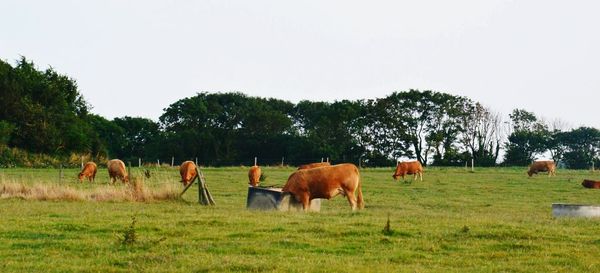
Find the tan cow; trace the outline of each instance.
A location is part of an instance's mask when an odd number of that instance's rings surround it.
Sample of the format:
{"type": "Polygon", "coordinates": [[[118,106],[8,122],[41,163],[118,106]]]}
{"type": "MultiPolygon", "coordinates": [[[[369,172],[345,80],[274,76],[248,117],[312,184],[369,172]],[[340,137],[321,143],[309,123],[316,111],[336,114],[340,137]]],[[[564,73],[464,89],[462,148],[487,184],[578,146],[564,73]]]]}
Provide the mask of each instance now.
{"type": "Polygon", "coordinates": [[[113,185],[115,183],[116,179],[120,179],[123,183],[128,183],[129,181],[129,177],[125,167],[125,165],[122,160],[117,159],[113,159],[108,161],[107,165],[110,179],[113,185]]]}
{"type": "Polygon", "coordinates": [[[251,186],[255,187],[259,185],[261,175],[261,171],[260,167],[255,165],[256,166],[251,167],[248,173],[249,183],[251,186]]]}
{"type": "Polygon", "coordinates": [[[530,178],[533,174],[537,174],[539,172],[548,172],[548,176],[555,176],[556,166],[554,161],[534,161],[529,167],[529,169],[527,173],[530,178]]]}
{"type": "Polygon", "coordinates": [[[298,170],[291,174],[282,190],[283,192],[293,195],[296,200],[302,204],[304,211],[308,210],[312,199],[320,198],[329,199],[340,194],[345,195],[349,202],[353,211],[364,207],[359,170],[355,165],[346,163],[332,166],[326,166],[317,168],[298,170]],[[354,192],[357,191],[356,198],[354,192]]]}
{"type": "Polygon", "coordinates": [[[197,176],[197,168],[194,162],[192,161],[184,161],[180,166],[179,170],[181,178],[181,182],[182,182],[184,187],[193,182],[194,180],[197,176]]]}
{"type": "Polygon", "coordinates": [[[418,161],[410,161],[408,162],[398,162],[397,165],[396,169],[392,177],[396,180],[397,180],[399,176],[401,176],[403,180],[405,175],[409,174],[413,174],[414,176],[414,180],[418,179],[417,178],[417,174],[419,176],[421,181],[423,180],[423,168],[420,162],[418,161]]]}
{"type": "Polygon", "coordinates": [[[316,168],[318,167],[331,166],[330,162],[319,162],[317,163],[311,163],[298,166],[298,170],[307,169],[316,168]]]}
{"type": "Polygon", "coordinates": [[[83,167],[81,171],[78,176],[78,178],[82,183],[84,178],[88,178],[89,182],[93,182],[95,179],[96,174],[97,170],[97,165],[93,162],[87,162],[83,167]]]}

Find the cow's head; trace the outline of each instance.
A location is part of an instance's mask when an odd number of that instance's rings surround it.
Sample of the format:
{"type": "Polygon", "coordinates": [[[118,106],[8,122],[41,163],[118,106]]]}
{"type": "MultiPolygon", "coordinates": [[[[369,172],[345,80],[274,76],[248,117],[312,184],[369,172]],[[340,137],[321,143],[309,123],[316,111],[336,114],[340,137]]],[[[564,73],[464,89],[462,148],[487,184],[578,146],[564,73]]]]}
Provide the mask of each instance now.
{"type": "Polygon", "coordinates": [[[125,175],[123,179],[124,184],[125,183],[129,183],[129,176],[127,175],[125,175]]]}
{"type": "Polygon", "coordinates": [[[397,165],[393,175],[392,176],[394,180],[397,180],[399,176],[401,176],[402,167],[399,161],[398,163],[397,161],[397,165]]]}
{"type": "Polygon", "coordinates": [[[527,173],[529,177],[533,177],[532,176],[535,172],[531,170],[530,169],[527,173]]]}
{"type": "Polygon", "coordinates": [[[81,172],[78,174],[78,178],[80,182],[83,182],[84,175],[83,172],[81,172]]]}

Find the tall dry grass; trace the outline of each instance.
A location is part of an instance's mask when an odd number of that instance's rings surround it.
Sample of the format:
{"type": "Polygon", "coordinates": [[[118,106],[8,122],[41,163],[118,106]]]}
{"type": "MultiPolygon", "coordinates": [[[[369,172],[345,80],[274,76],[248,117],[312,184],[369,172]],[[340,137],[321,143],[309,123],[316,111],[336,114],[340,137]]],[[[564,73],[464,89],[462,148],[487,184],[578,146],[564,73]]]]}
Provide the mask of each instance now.
{"type": "Polygon", "coordinates": [[[28,185],[20,183],[3,182],[0,186],[0,199],[17,198],[27,200],[38,200],[42,201],[46,200],[83,201],[145,202],[168,200],[176,200],[180,198],[177,186],[167,184],[160,188],[153,189],[146,187],[141,179],[132,179],[131,183],[123,187],[111,186],[105,185],[89,190],[81,189],[77,189],[67,186],[55,184],[40,184],[28,185]]]}

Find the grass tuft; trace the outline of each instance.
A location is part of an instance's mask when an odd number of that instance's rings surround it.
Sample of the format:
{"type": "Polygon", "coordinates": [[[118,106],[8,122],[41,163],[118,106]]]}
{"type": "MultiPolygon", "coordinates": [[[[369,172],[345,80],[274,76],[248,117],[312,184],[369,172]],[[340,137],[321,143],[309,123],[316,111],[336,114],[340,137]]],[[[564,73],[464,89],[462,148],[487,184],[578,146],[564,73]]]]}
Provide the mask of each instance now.
{"type": "Polygon", "coordinates": [[[119,237],[120,244],[126,246],[132,245],[136,242],[137,238],[136,229],[135,231],[136,217],[132,215],[132,221],[128,228],[124,230],[122,236],[119,237]]]}
{"type": "Polygon", "coordinates": [[[391,228],[390,224],[390,220],[389,213],[388,214],[387,221],[385,226],[383,230],[382,231],[383,234],[387,236],[391,236],[395,233],[394,232],[391,228]]]}

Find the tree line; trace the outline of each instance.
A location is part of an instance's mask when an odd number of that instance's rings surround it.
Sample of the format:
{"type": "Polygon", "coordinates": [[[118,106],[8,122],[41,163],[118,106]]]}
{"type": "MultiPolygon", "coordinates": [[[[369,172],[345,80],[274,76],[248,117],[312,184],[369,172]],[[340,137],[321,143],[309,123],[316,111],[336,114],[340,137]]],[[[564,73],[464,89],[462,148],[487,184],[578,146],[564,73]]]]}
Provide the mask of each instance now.
{"type": "Polygon", "coordinates": [[[19,149],[26,152],[60,157],[76,154],[88,154],[96,158],[119,158],[134,162],[141,158],[146,162],[160,160],[168,163],[173,156],[177,162],[192,159],[203,165],[221,166],[225,165],[252,164],[255,155],[261,164],[299,164],[328,158],[334,162],[354,162],[366,166],[390,166],[399,158],[414,158],[426,165],[459,166],[474,160],[478,166],[511,165],[520,166],[528,164],[537,157],[548,155],[570,168],[588,168],[593,162],[597,162],[600,145],[600,132],[597,128],[583,127],[572,129],[547,123],[532,113],[522,109],[515,109],[506,120],[498,113],[468,98],[439,92],[412,90],[392,93],[385,98],[328,102],[302,101],[297,103],[271,98],[252,97],[241,93],[202,93],[178,100],[167,107],[157,121],[138,117],[120,117],[110,120],[90,112],[90,106],[80,93],[75,80],[52,69],[38,70],[32,62],[23,57],[13,65],[0,60],[0,165],[11,165],[10,149],[19,149]]]}

